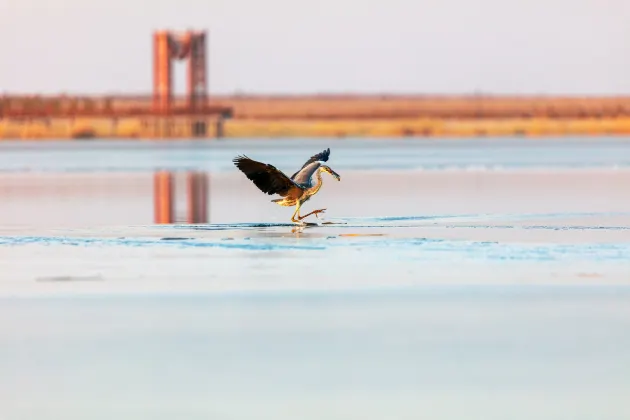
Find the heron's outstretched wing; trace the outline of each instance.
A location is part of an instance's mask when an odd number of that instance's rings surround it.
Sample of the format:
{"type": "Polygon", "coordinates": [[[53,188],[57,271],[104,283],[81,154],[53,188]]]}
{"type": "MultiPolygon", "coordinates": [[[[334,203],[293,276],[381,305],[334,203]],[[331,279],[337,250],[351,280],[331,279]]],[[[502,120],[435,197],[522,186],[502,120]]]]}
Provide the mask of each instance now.
{"type": "Polygon", "coordinates": [[[236,167],[240,170],[263,192],[270,195],[277,194],[283,196],[287,195],[291,188],[300,188],[282,172],[270,164],[267,164],[253,160],[245,156],[238,156],[232,160],[236,167]]]}
{"type": "Polygon", "coordinates": [[[310,164],[314,162],[319,161],[325,162],[328,161],[330,153],[330,149],[328,147],[327,149],[317,154],[316,154],[309,158],[299,170],[291,176],[291,179],[294,180],[297,174],[306,167],[310,164]]]}

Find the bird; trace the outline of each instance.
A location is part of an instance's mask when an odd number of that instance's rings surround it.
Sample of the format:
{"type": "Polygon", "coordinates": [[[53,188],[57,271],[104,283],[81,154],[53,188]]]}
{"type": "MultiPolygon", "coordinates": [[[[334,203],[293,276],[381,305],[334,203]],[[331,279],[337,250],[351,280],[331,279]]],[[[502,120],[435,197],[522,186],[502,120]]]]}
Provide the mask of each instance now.
{"type": "Polygon", "coordinates": [[[304,224],[303,219],[313,214],[319,218],[318,214],[323,213],[326,209],[315,210],[305,215],[299,215],[300,207],[321,189],[323,182],[321,172],[327,172],[340,182],[340,176],[326,164],[330,155],[330,148],[327,149],[310,157],[299,170],[289,177],[273,165],[253,160],[244,155],[238,155],[233,160],[234,165],[250,180],[254,183],[259,190],[269,195],[277,194],[284,198],[275,199],[271,201],[281,206],[297,206],[291,218],[292,223],[304,224]]]}

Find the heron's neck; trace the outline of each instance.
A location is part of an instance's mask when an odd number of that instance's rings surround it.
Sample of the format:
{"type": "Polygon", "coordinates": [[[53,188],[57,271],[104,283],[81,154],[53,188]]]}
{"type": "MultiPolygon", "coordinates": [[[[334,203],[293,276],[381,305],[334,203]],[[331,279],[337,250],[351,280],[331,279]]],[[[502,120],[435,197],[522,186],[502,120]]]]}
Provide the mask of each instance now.
{"type": "Polygon", "coordinates": [[[321,187],[323,183],[321,172],[322,171],[317,170],[315,173],[316,180],[316,184],[310,188],[308,190],[308,195],[312,195],[317,193],[321,187]]]}

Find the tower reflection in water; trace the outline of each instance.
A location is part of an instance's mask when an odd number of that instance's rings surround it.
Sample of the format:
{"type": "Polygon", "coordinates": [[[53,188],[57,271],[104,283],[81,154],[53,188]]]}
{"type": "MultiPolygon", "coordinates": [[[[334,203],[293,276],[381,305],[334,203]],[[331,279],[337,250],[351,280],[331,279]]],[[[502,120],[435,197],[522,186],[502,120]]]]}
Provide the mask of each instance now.
{"type": "Polygon", "coordinates": [[[204,172],[192,171],[181,174],[169,171],[159,171],[154,173],[154,223],[159,224],[186,223],[193,224],[209,223],[208,205],[209,189],[208,174],[204,172]],[[182,181],[179,175],[184,175],[185,187],[183,189],[185,193],[185,218],[182,220],[177,216],[178,181],[182,181]]]}

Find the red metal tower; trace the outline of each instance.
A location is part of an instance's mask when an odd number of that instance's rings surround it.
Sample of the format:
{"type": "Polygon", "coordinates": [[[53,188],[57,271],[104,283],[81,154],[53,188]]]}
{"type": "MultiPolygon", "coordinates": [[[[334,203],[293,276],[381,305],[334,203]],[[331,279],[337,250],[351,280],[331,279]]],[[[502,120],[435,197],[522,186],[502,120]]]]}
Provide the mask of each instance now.
{"type": "Polygon", "coordinates": [[[156,31],[154,35],[154,87],[153,106],[156,111],[167,114],[171,108],[173,96],[172,77],[172,60],[188,60],[187,77],[187,106],[191,112],[202,109],[206,106],[207,96],[206,49],[206,31],[189,31],[179,34],[168,31],[156,31]]]}

